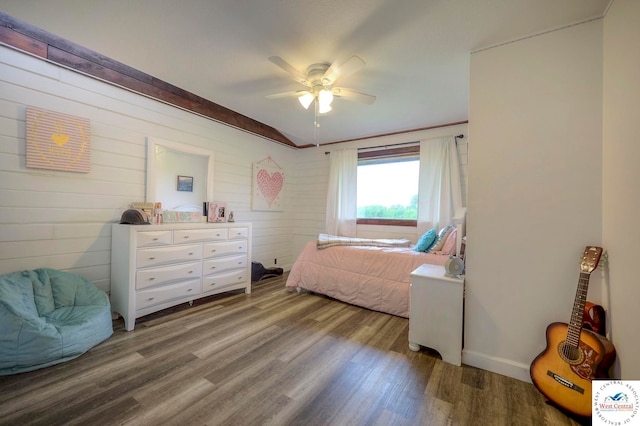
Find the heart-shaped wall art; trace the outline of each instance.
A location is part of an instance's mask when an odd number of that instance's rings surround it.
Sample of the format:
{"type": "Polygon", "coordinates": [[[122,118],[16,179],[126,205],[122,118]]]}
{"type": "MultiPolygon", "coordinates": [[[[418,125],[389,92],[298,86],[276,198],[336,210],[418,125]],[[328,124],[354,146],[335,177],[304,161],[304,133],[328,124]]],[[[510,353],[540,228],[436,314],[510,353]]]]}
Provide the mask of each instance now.
{"type": "Polygon", "coordinates": [[[270,207],[282,191],[284,182],[284,175],[280,172],[269,173],[265,168],[258,171],[256,178],[257,180],[258,189],[270,207]]]}

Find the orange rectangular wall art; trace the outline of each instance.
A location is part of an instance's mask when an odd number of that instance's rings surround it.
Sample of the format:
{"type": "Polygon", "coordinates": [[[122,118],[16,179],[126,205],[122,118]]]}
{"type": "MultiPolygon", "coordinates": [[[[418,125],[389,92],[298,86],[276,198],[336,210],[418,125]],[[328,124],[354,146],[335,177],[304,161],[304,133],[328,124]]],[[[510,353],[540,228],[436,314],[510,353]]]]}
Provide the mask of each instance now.
{"type": "Polygon", "coordinates": [[[90,149],[90,123],[89,119],[27,106],[26,111],[26,167],[86,173],[90,171],[91,154],[90,149]]]}

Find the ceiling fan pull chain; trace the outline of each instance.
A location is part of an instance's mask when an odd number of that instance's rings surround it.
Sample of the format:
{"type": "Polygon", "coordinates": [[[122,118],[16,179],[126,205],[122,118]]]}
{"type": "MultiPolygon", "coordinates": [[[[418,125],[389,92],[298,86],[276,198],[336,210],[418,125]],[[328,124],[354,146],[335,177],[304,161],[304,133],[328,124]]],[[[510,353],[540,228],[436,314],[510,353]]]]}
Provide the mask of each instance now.
{"type": "Polygon", "coordinates": [[[319,112],[318,99],[317,96],[314,102],[315,107],[314,120],[314,139],[317,147],[319,147],[319,126],[320,128],[319,119],[319,112]]]}

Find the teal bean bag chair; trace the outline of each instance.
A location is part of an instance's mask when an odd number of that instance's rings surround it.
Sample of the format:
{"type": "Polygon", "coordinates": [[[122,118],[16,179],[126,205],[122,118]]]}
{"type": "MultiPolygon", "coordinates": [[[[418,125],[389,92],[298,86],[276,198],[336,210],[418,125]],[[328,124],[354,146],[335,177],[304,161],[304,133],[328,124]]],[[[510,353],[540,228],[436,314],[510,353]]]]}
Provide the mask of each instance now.
{"type": "Polygon", "coordinates": [[[105,292],[99,289],[86,279],[76,274],[45,268],[16,272],[0,276],[0,376],[35,370],[70,360],[79,356],[111,336],[113,332],[110,302],[105,292]]]}

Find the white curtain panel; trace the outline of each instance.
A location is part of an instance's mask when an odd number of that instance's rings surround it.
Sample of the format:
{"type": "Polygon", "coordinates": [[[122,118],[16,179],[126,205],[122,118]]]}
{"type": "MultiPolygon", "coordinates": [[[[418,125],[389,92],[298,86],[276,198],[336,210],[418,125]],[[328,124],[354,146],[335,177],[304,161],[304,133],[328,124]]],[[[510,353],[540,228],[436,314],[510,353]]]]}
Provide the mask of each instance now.
{"type": "Polygon", "coordinates": [[[326,225],[326,231],[328,234],[351,237],[356,237],[357,205],[357,174],[358,158],[357,149],[334,150],[330,154],[330,165],[329,182],[327,196],[326,225]]]}
{"type": "Polygon", "coordinates": [[[449,224],[453,224],[453,218],[457,208],[462,207],[462,194],[458,153],[454,135],[441,138],[420,141],[420,173],[417,236],[421,235],[432,228],[439,229],[449,224]]]}

